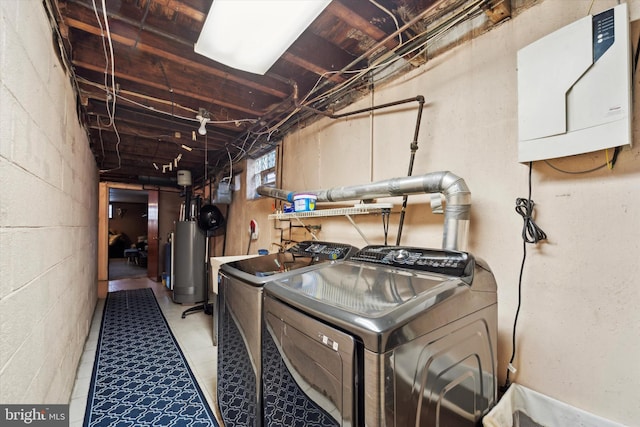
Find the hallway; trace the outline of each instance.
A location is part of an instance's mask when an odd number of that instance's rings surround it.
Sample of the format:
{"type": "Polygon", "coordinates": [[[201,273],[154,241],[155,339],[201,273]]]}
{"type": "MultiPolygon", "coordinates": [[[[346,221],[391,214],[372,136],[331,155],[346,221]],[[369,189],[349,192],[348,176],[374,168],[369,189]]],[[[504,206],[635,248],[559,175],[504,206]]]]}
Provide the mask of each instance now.
{"type": "MultiPolygon", "coordinates": [[[[190,306],[173,303],[170,292],[160,283],[154,282],[147,278],[143,277],[109,281],[108,291],[112,292],[122,290],[145,288],[151,288],[164,315],[206,399],[215,415],[219,419],[215,403],[216,373],[217,353],[213,345],[212,326],[212,317],[201,312],[192,314],[183,319],[180,314],[190,306]]],[[[92,322],[90,333],[85,344],[84,351],[76,375],[75,384],[70,403],[70,427],[77,427],[82,426],[94,362],[105,300],[100,298],[97,303],[92,322]]]]}

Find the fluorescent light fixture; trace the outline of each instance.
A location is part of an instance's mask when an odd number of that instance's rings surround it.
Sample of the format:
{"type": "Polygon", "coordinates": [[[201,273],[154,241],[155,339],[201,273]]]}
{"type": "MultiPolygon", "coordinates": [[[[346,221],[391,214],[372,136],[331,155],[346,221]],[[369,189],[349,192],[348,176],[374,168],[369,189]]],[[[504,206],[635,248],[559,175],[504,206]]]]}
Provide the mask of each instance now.
{"type": "Polygon", "coordinates": [[[265,74],[277,60],[325,8],[332,0],[214,0],[198,40],[193,48],[195,52],[233,68],[258,74],[265,74]]]}

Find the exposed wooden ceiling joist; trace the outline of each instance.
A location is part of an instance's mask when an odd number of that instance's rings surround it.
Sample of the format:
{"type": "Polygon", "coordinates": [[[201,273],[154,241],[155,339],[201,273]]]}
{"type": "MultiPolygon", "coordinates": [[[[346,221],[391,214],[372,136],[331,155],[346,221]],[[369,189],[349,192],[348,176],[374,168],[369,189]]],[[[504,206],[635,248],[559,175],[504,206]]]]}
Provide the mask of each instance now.
{"type": "Polygon", "coordinates": [[[487,28],[511,15],[511,0],[334,0],[264,76],[236,70],[196,54],[193,48],[213,0],[105,0],[107,21],[103,18],[102,2],[89,0],[45,0],[57,21],[66,63],[71,65],[80,102],[79,109],[87,128],[102,179],[131,183],[152,178],[166,179],[170,173],[154,167],[174,161],[181,154],[179,166],[194,169],[196,176],[206,169],[202,135],[191,138],[199,125],[196,116],[202,108],[210,114],[211,122],[207,124],[207,164],[214,174],[228,166],[228,157],[239,158],[248,155],[246,147],[264,147],[274,143],[266,139],[272,135],[280,136],[301,120],[311,119],[316,108],[325,109],[351,102],[364,94],[373,83],[366,69],[372,61],[404,55],[410,61],[415,54],[397,53],[410,50],[406,42],[416,43],[426,36],[425,28],[437,28],[438,21],[467,5],[472,5],[484,21],[479,28],[487,28]],[[191,152],[181,149],[182,144],[195,146],[191,152]],[[355,79],[350,71],[364,69],[355,79]],[[109,106],[116,97],[115,115],[109,106]],[[305,98],[314,89],[313,97],[305,98]]]}

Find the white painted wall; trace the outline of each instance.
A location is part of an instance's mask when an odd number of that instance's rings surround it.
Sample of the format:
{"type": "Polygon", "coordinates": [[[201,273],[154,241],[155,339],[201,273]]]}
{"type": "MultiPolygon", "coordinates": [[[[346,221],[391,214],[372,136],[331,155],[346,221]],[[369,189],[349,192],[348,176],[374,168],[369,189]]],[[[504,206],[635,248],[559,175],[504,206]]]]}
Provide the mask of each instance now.
{"type": "MultiPolygon", "coordinates": [[[[540,161],[533,165],[533,199],[536,204],[536,223],[550,236],[544,244],[529,245],[522,289],[523,301],[518,327],[518,351],[514,364],[518,371],[511,379],[535,390],[601,416],[631,425],[640,425],[640,362],[640,162],[640,142],[623,150],[614,169],[579,175],[561,174],[540,161]]],[[[353,106],[353,110],[424,94],[426,101],[413,175],[447,169],[464,178],[471,190],[473,202],[469,250],[490,263],[499,284],[499,360],[500,384],[504,382],[507,363],[511,353],[511,331],[517,303],[519,270],[522,257],[522,218],[515,213],[515,199],[527,196],[528,166],[517,163],[517,99],[516,52],[523,46],[588,14],[592,0],[548,0],[541,2],[493,30],[438,57],[398,81],[377,90],[373,97],[353,106]]],[[[339,121],[324,119],[289,136],[284,143],[283,189],[307,190],[362,183],[406,175],[417,110],[415,106],[409,110],[393,114],[376,114],[372,127],[369,116],[339,121]]],[[[442,217],[430,215],[426,196],[411,197],[402,243],[408,245],[441,247],[442,217]]],[[[364,242],[343,217],[312,222],[323,224],[319,238],[364,246],[364,242]]],[[[604,151],[553,161],[555,165],[568,170],[586,170],[605,162],[604,151]]],[[[381,218],[359,216],[355,218],[373,244],[382,244],[381,218]]],[[[617,1],[595,0],[591,13],[596,13],[616,5],[617,1]]],[[[629,1],[632,20],[640,19],[640,1],[629,1]]],[[[397,217],[393,215],[389,243],[395,243],[397,217]]],[[[638,142],[638,119],[634,126],[634,139],[638,142]]],[[[272,239],[277,243],[280,234],[272,233],[272,239]]],[[[635,117],[640,111],[637,101],[635,117]]]]}
{"type": "Polygon", "coordinates": [[[41,0],[1,0],[0,8],[0,273],[0,403],[46,404],[69,403],[76,371],[96,301],[97,187],[98,177],[94,159],[89,149],[86,133],[78,123],[75,98],[70,83],[55,55],[50,27],[41,0]]]}

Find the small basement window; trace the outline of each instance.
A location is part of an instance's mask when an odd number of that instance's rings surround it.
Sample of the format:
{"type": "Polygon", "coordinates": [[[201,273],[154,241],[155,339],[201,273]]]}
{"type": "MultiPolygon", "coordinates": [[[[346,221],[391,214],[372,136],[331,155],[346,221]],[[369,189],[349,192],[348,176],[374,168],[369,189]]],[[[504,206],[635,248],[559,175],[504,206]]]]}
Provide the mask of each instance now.
{"type": "Polygon", "coordinates": [[[257,192],[257,188],[262,185],[275,186],[276,180],[276,151],[275,149],[255,159],[247,159],[247,199],[256,199],[261,197],[257,192]]]}

